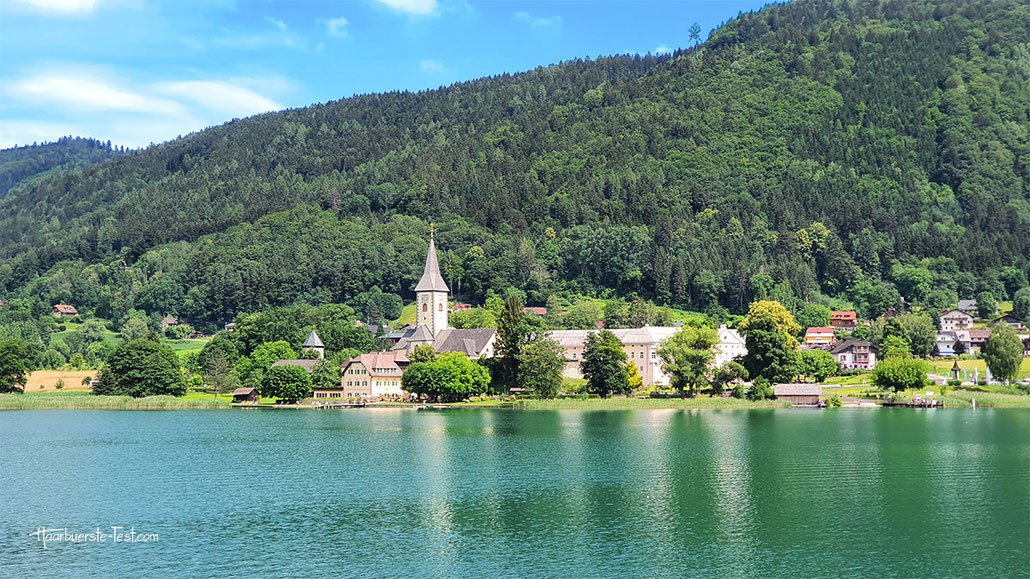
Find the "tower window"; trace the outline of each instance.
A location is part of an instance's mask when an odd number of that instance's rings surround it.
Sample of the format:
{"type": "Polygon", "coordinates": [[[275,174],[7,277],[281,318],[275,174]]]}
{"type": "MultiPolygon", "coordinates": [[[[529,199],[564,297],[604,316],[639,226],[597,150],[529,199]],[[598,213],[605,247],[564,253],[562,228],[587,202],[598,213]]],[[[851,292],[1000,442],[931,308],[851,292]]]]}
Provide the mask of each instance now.
{"type": "Polygon", "coordinates": [[[428,305],[424,303],[422,306],[422,310],[423,312],[427,312],[428,310],[428,305]]]}
{"type": "Polygon", "coordinates": [[[439,304],[438,305],[438,311],[443,311],[443,304],[441,303],[439,304]]]}

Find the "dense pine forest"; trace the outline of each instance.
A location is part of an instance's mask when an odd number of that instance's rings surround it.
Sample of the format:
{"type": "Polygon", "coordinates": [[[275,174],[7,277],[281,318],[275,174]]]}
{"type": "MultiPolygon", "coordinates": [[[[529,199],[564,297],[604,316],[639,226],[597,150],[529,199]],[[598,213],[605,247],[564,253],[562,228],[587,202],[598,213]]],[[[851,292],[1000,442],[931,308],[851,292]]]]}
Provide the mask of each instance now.
{"type": "Polygon", "coordinates": [[[66,169],[84,166],[119,156],[125,152],[124,147],[113,148],[110,141],[105,142],[90,138],[64,137],[55,141],[0,150],[0,197],[23,181],[55,169],[66,169]]]}
{"type": "Polygon", "coordinates": [[[478,303],[491,291],[522,290],[529,303],[543,305],[550,295],[636,296],[697,311],[742,312],[751,300],[773,298],[796,310],[803,303],[851,304],[871,318],[900,302],[936,309],[986,290],[1003,299],[1025,284],[1030,262],[1030,6],[1018,0],[981,2],[916,0],[868,2],[802,0],[738,16],[695,47],[662,57],[623,56],[571,61],[522,73],[460,83],[440,90],[369,95],[239,120],[99,164],[57,170],[17,184],[0,199],[0,296],[38,299],[41,309],[62,301],[116,320],[132,308],[212,324],[275,305],[348,303],[374,287],[409,298],[422,269],[430,223],[435,221],[441,266],[454,294],[478,303]]]}

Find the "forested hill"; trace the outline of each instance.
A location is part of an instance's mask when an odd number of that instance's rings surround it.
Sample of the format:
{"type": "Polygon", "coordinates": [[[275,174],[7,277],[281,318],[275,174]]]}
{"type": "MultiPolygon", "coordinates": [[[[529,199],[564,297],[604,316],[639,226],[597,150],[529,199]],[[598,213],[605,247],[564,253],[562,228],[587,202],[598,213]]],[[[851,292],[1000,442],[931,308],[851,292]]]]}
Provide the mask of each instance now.
{"type": "Polygon", "coordinates": [[[270,305],[346,301],[373,286],[407,296],[421,271],[429,220],[436,221],[442,266],[452,288],[473,301],[490,289],[520,288],[536,304],[554,292],[636,294],[693,309],[740,308],[750,300],[771,295],[790,305],[829,297],[853,301],[866,316],[877,315],[903,295],[910,303],[934,307],[987,288],[1002,298],[1030,271],[1030,93],[1029,6],[1019,0],[955,1],[818,2],[801,0],[735,18],[698,47],[664,58],[620,57],[566,63],[425,92],[372,95],[239,120],[97,166],[61,172],[20,185],[0,201],[0,282],[9,296],[28,294],[116,316],[132,307],[212,322],[270,305]]]}
{"type": "Polygon", "coordinates": [[[114,149],[109,141],[105,142],[90,138],[64,137],[55,142],[16,147],[7,149],[0,149],[0,197],[22,181],[51,170],[60,168],[64,169],[78,167],[100,162],[124,153],[124,149],[114,149]]]}

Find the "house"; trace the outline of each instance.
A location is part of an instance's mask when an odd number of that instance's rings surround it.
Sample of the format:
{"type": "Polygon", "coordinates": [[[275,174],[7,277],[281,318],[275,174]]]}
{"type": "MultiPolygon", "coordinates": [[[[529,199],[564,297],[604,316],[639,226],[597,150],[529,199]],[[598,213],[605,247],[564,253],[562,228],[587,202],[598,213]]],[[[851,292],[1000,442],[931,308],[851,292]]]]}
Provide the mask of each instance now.
{"type": "Polygon", "coordinates": [[[961,341],[957,332],[953,330],[943,331],[937,332],[935,348],[937,355],[944,356],[951,356],[955,355],[955,345],[961,341]]]}
{"type": "MultiPolygon", "coordinates": [[[[409,363],[406,350],[393,350],[385,352],[375,352],[361,355],[351,359],[341,368],[341,396],[346,398],[367,397],[401,397],[404,393],[402,389],[402,379],[403,371],[409,363]]],[[[337,389],[327,392],[322,389],[315,389],[315,397],[336,397],[331,395],[337,389]]]]}
{"type": "Polygon", "coordinates": [[[857,314],[855,311],[831,311],[831,321],[830,323],[833,328],[850,332],[856,328],[858,323],[857,314]]]}
{"type": "Polygon", "coordinates": [[[822,386],[818,384],[779,384],[772,387],[775,397],[779,400],[785,400],[792,403],[795,406],[818,406],[820,397],[822,393],[822,386]]]}
{"type": "Polygon", "coordinates": [[[52,309],[52,314],[54,318],[74,317],[78,315],[78,312],[76,308],[70,305],[64,304],[55,304],[52,309]]]}
{"type": "Polygon", "coordinates": [[[940,319],[940,328],[942,331],[957,330],[967,330],[972,328],[974,316],[957,309],[941,312],[940,319]]]}
{"type": "Polygon", "coordinates": [[[834,327],[811,327],[806,330],[804,341],[804,346],[811,348],[827,348],[835,343],[834,331],[834,327]]]}
{"type": "Polygon", "coordinates": [[[178,325],[179,321],[174,317],[169,316],[162,318],[161,326],[163,332],[169,328],[169,327],[178,325]]]}
{"type": "Polygon", "coordinates": [[[256,388],[250,387],[242,387],[234,390],[232,394],[233,399],[233,403],[240,404],[256,404],[259,400],[259,394],[256,388]]]}
{"type": "Polygon", "coordinates": [[[976,316],[978,312],[977,304],[976,300],[959,300],[956,309],[972,316],[976,316]]]}
{"type": "MultiPolygon", "coordinates": [[[[664,386],[670,384],[670,378],[662,369],[663,363],[657,353],[663,342],[678,331],[678,327],[659,327],[646,326],[639,328],[610,330],[622,343],[627,356],[627,361],[636,364],[644,385],[657,385],[664,386]]],[[[580,365],[585,347],[587,335],[596,330],[559,330],[550,332],[549,337],[559,343],[563,350],[566,361],[566,366],[562,376],[572,379],[581,379],[583,376],[580,365]]]]}
{"type": "Polygon", "coordinates": [[[234,331],[236,326],[235,323],[228,323],[224,324],[224,330],[228,332],[232,332],[234,331]]]}
{"type": "Polygon", "coordinates": [[[728,328],[724,323],[718,330],[719,342],[714,348],[715,352],[714,367],[720,367],[731,361],[744,357],[747,353],[747,349],[743,338],[737,330],[728,328]]]}
{"type": "Polygon", "coordinates": [[[302,351],[310,350],[315,352],[320,360],[324,358],[325,346],[313,329],[312,331],[302,345],[302,351]]]}
{"type": "Polygon", "coordinates": [[[299,366],[304,368],[310,374],[313,372],[315,367],[319,360],[313,359],[299,359],[295,360],[280,360],[273,363],[272,367],[287,365],[299,366]]]}
{"type": "Polygon", "coordinates": [[[538,316],[542,317],[547,315],[547,307],[523,307],[524,314],[530,315],[529,314],[538,316]]]}
{"type": "Polygon", "coordinates": [[[457,303],[451,307],[451,311],[453,312],[464,311],[468,311],[474,308],[469,304],[461,303],[457,303]]]}
{"type": "Polygon", "coordinates": [[[995,320],[995,323],[1001,322],[1006,324],[1015,329],[1020,330],[1025,328],[1023,322],[1011,314],[1007,314],[1002,316],[995,320]]]}
{"type": "Polygon", "coordinates": [[[985,343],[990,336],[992,330],[988,329],[970,329],[968,332],[968,339],[967,352],[974,354],[978,354],[985,343]]]}
{"type": "Polygon", "coordinates": [[[831,353],[843,369],[873,369],[876,364],[876,357],[875,352],[871,343],[860,339],[852,338],[836,345],[831,349],[831,353]]]}

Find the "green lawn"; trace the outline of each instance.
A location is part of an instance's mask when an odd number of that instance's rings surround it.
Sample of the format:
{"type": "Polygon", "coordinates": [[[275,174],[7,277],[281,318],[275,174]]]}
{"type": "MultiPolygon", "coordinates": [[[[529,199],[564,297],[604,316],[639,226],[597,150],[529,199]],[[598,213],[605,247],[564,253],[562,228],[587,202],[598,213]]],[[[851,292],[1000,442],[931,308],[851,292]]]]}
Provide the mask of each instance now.
{"type": "Polygon", "coordinates": [[[868,372],[851,376],[832,376],[827,378],[822,384],[827,385],[856,386],[866,387],[872,383],[871,373],[868,372]]]}
{"type": "MultiPolygon", "coordinates": [[[[82,324],[65,324],[67,328],[65,331],[52,334],[51,339],[53,341],[62,341],[72,334],[78,331],[82,324]],[[71,330],[71,326],[75,326],[75,328],[71,330]]],[[[121,341],[119,333],[104,330],[104,342],[109,342],[117,344],[121,341]]]]}
{"type": "MultiPolygon", "coordinates": [[[[968,360],[960,360],[958,363],[961,368],[967,368],[967,372],[970,376],[975,370],[979,369],[980,376],[984,378],[986,371],[986,362],[981,359],[972,359],[968,360]]],[[[936,360],[929,362],[933,368],[932,373],[947,376],[954,364],[954,360],[936,360]]],[[[1023,358],[1019,371],[1018,378],[1030,376],[1030,358],[1023,358]]]]}
{"type": "Polygon", "coordinates": [[[400,318],[389,323],[390,328],[397,330],[406,325],[415,323],[417,315],[417,311],[416,304],[413,303],[403,306],[400,318]]]}
{"type": "Polygon", "coordinates": [[[199,353],[208,342],[208,339],[194,340],[182,340],[162,339],[163,343],[168,346],[181,357],[192,352],[199,353]]]}

